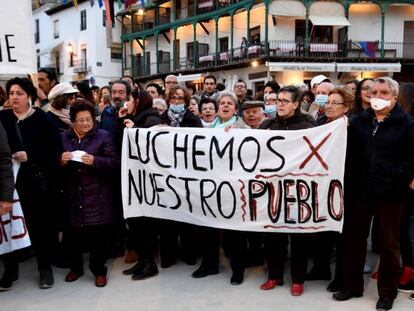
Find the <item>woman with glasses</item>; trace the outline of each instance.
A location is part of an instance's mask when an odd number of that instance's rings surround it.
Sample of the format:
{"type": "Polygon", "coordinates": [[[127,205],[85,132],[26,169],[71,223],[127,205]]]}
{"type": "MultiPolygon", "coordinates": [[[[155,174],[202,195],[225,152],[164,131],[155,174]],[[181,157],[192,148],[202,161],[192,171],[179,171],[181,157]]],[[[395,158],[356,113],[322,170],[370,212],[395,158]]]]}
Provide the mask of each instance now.
{"type": "MultiPolygon", "coordinates": [[[[179,255],[183,261],[190,265],[196,264],[196,255],[195,248],[196,240],[194,234],[195,226],[183,223],[177,224],[176,222],[164,220],[161,226],[160,242],[161,268],[167,268],[174,265],[179,255]],[[180,236],[180,244],[178,241],[178,236],[180,236]]],[[[195,127],[202,128],[203,126],[200,118],[192,113],[189,108],[190,102],[190,96],[186,87],[177,84],[170,88],[166,98],[169,107],[160,117],[164,124],[173,127],[195,127]]]]}
{"type": "Polygon", "coordinates": [[[340,86],[341,87],[336,87],[332,90],[331,90],[329,94],[328,101],[326,104],[325,116],[326,118],[322,124],[330,122],[338,119],[342,117],[347,115],[352,109],[354,97],[350,90],[346,87],[340,86]]]}
{"type": "Polygon", "coordinates": [[[355,92],[355,104],[353,108],[353,114],[358,114],[367,109],[370,107],[371,91],[372,88],[374,84],[374,80],[370,78],[366,78],[366,79],[361,80],[357,86],[355,92]]]}
{"type": "Polygon", "coordinates": [[[70,109],[70,118],[74,125],[72,129],[62,134],[64,152],[61,156],[61,163],[63,167],[64,181],[63,189],[67,208],[67,215],[68,225],[67,236],[69,253],[70,271],[65,278],[65,282],[74,282],[84,274],[83,261],[83,253],[85,248],[90,254],[89,267],[95,278],[95,286],[104,287],[107,283],[107,269],[105,265],[108,253],[111,237],[114,233],[114,224],[117,219],[114,207],[112,181],[114,174],[119,168],[119,158],[116,153],[111,135],[107,132],[98,128],[95,119],[95,108],[85,100],[79,98],[70,109]]]}
{"type": "MultiPolygon", "coordinates": [[[[60,155],[62,151],[61,139],[58,130],[42,109],[32,107],[37,97],[37,91],[30,80],[23,78],[14,78],[6,82],[6,90],[11,107],[11,109],[0,111],[0,120],[5,128],[13,159],[19,163],[20,167],[16,181],[16,187],[24,214],[33,249],[36,255],[39,273],[39,287],[43,289],[52,287],[54,283],[53,274],[51,266],[52,255],[57,237],[57,217],[58,209],[54,200],[57,190],[57,174],[60,155]]],[[[3,275],[0,281],[0,291],[9,290],[18,278],[18,259],[14,253],[9,253],[3,258],[5,267],[3,275]]]]}
{"type": "Polygon", "coordinates": [[[48,96],[50,107],[47,113],[54,122],[61,132],[72,127],[72,123],[70,119],[69,112],[70,106],[74,103],[76,99],[76,95],[80,90],[73,88],[71,84],[67,83],[59,83],[52,88],[48,96]]]}
{"type": "MultiPolygon", "coordinates": [[[[268,268],[268,278],[266,282],[261,285],[260,289],[265,290],[270,290],[274,288],[278,285],[283,285],[284,265],[287,255],[288,238],[290,237],[291,249],[291,275],[292,279],[291,294],[294,296],[299,296],[303,293],[304,287],[303,285],[306,278],[308,251],[308,239],[306,235],[297,233],[264,233],[264,250],[268,268]]],[[[295,130],[311,128],[316,125],[315,120],[309,115],[302,113],[300,107],[300,92],[295,86],[287,86],[280,89],[276,103],[277,107],[277,113],[274,119],[265,120],[260,127],[260,129],[280,130],[295,130]]]]}

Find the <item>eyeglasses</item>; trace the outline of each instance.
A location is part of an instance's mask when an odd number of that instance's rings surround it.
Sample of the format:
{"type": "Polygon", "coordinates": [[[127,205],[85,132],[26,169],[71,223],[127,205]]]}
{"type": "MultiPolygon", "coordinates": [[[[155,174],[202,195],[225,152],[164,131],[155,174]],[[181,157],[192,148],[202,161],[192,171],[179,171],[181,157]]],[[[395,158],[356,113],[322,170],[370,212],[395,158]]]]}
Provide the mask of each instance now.
{"type": "Polygon", "coordinates": [[[325,104],[328,105],[336,106],[343,105],[344,105],[344,102],[329,101],[325,104]]]}
{"type": "Polygon", "coordinates": [[[169,99],[173,100],[177,100],[182,101],[186,98],[183,96],[173,96],[169,99]]]}
{"type": "Polygon", "coordinates": [[[235,88],[244,88],[247,86],[243,85],[239,84],[240,85],[235,85],[235,88]]]}
{"type": "Polygon", "coordinates": [[[93,121],[93,119],[91,118],[82,118],[80,119],[76,119],[75,122],[80,124],[85,123],[92,123],[93,121]]]}
{"type": "Polygon", "coordinates": [[[365,91],[366,92],[371,93],[371,87],[367,86],[364,87],[363,88],[362,86],[361,91],[365,91]]]}
{"type": "Polygon", "coordinates": [[[169,84],[178,84],[178,82],[176,81],[167,81],[164,83],[169,84]]]}
{"type": "Polygon", "coordinates": [[[265,102],[276,103],[277,103],[278,100],[274,98],[267,98],[265,102]]]}
{"type": "Polygon", "coordinates": [[[286,99],[277,99],[275,100],[276,104],[278,104],[284,106],[285,106],[292,102],[293,101],[290,101],[286,99]]]}

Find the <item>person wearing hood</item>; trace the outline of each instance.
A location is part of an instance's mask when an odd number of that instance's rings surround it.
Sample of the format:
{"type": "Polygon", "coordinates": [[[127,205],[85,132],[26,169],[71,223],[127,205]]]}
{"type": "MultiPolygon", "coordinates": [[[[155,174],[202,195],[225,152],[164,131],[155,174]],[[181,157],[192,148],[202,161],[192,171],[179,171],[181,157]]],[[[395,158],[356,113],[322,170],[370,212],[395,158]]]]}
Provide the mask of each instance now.
{"type": "Polygon", "coordinates": [[[343,301],[363,296],[364,284],[363,272],[367,248],[367,242],[372,216],[377,217],[379,228],[380,261],[379,265],[377,286],[379,297],[376,306],[378,310],[390,310],[397,295],[397,287],[401,271],[400,262],[400,230],[403,202],[414,176],[414,120],[397,103],[399,92],[399,83],[388,77],[383,77],[375,80],[372,87],[370,103],[371,107],[351,121],[348,130],[348,138],[344,188],[347,192],[348,208],[345,214],[343,234],[344,238],[344,262],[342,274],[342,289],[334,294],[333,298],[338,301],[343,301]]]}
{"type": "MultiPolygon", "coordinates": [[[[268,279],[261,285],[260,289],[265,290],[270,290],[284,283],[284,264],[287,257],[287,248],[290,235],[291,251],[291,275],[292,279],[291,294],[294,296],[300,296],[304,290],[304,284],[306,277],[306,273],[308,253],[308,239],[306,235],[297,233],[264,233],[264,248],[265,256],[268,266],[268,279]]],[[[300,96],[299,90],[293,86],[287,86],[280,89],[277,101],[277,116],[273,119],[265,120],[260,127],[260,129],[279,130],[295,130],[311,128],[317,125],[315,121],[311,116],[301,112],[299,100],[300,96]]]]}
{"type": "Polygon", "coordinates": [[[68,83],[59,83],[53,87],[49,93],[48,97],[50,106],[47,113],[48,115],[58,128],[62,131],[66,130],[72,127],[72,123],[70,119],[69,112],[70,106],[74,103],[76,99],[76,94],[80,91],[68,83]]]}

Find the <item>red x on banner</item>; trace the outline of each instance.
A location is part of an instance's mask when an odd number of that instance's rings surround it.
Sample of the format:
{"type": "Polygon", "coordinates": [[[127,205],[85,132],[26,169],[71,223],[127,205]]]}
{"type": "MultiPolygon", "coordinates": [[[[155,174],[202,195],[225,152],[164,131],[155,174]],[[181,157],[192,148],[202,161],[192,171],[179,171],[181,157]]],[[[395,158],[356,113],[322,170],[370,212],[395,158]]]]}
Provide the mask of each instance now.
{"type": "Polygon", "coordinates": [[[332,133],[329,133],[328,135],[324,137],[322,141],[315,147],[312,144],[309,139],[305,136],[303,136],[304,141],[305,140],[312,152],[308,155],[306,159],[300,164],[299,168],[302,169],[304,168],[306,164],[310,161],[313,156],[315,156],[319,161],[323,167],[327,170],[328,170],[328,166],[324,160],[322,158],[318,152],[318,151],[324,143],[328,140],[332,133]]]}

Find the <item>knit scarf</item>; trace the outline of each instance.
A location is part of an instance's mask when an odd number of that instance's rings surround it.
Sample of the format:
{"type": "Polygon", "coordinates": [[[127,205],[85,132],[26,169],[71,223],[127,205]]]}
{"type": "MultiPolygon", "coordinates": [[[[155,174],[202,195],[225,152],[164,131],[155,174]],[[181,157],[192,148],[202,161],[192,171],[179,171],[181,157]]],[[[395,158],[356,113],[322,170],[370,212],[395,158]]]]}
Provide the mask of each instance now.
{"type": "Polygon", "coordinates": [[[50,110],[49,111],[56,115],[62,121],[70,127],[73,127],[73,125],[70,119],[69,114],[69,109],[64,109],[58,110],[56,109],[52,106],[50,106],[50,110]]]}
{"type": "Polygon", "coordinates": [[[179,113],[174,113],[172,110],[168,109],[167,112],[167,114],[171,122],[170,126],[173,127],[180,127],[180,123],[181,123],[184,117],[185,112],[186,114],[187,109],[185,109],[179,113]]]}
{"type": "Polygon", "coordinates": [[[219,117],[216,118],[211,127],[212,128],[227,128],[225,127],[230,126],[237,122],[237,116],[233,116],[231,119],[223,123],[219,117]]]}

